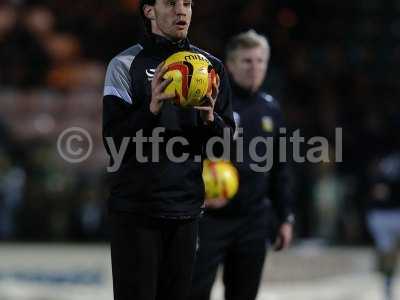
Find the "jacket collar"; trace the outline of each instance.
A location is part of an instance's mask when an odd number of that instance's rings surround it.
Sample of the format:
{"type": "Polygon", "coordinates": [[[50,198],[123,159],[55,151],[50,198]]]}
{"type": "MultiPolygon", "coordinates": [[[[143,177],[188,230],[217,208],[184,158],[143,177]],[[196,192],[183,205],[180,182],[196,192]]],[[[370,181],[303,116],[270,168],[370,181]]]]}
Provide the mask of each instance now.
{"type": "Polygon", "coordinates": [[[234,98],[239,98],[247,101],[251,100],[255,100],[259,94],[259,91],[253,92],[252,92],[249,90],[243,88],[236,83],[230,75],[230,84],[234,95],[238,96],[234,98]]]}
{"type": "Polygon", "coordinates": [[[171,54],[179,51],[190,50],[190,43],[188,38],[178,41],[172,41],[162,36],[155,34],[150,34],[145,38],[144,43],[146,49],[151,52],[156,54],[160,54],[169,56],[171,54]]]}

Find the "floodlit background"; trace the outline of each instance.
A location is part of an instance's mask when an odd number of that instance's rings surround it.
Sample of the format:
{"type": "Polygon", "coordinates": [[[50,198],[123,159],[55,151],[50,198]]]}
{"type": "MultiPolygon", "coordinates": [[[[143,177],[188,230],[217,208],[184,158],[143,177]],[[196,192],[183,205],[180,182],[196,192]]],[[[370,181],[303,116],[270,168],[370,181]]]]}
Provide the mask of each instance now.
{"type": "MultiPolygon", "coordinates": [[[[107,158],[101,142],[102,86],[107,62],[120,51],[134,44],[143,35],[137,0],[121,0],[39,1],[10,0],[0,2],[0,242],[0,299],[47,300],[112,299],[107,243],[105,169],[107,158]],[[62,159],[57,150],[57,137],[69,127],[81,127],[91,135],[93,149],[87,160],[73,165],[62,159]]],[[[190,35],[191,42],[223,59],[225,42],[234,34],[250,28],[267,35],[272,47],[272,61],[264,88],[281,102],[289,127],[293,130],[299,128],[305,137],[324,136],[329,138],[331,154],[335,148],[335,127],[343,127],[343,163],[299,164],[294,165],[296,181],[297,238],[294,248],[285,254],[273,255],[268,258],[264,284],[259,299],[356,300],[379,300],[380,283],[374,265],[371,243],[365,224],[365,210],[368,193],[367,177],[374,160],[399,145],[400,105],[399,99],[400,77],[400,0],[358,0],[349,1],[317,0],[299,1],[291,0],[197,0],[190,35]]],[[[221,289],[217,283],[214,293],[215,299],[220,299],[221,289]]]]}

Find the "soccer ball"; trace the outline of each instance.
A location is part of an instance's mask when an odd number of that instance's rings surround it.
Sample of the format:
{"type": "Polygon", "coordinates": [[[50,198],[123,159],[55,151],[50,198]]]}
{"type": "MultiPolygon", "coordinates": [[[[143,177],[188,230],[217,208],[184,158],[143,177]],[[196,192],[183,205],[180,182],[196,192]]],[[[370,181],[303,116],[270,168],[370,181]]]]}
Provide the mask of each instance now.
{"type": "Polygon", "coordinates": [[[174,102],[178,105],[185,107],[204,105],[204,97],[212,92],[212,85],[216,80],[216,73],[211,63],[204,55],[187,51],[181,51],[172,55],[165,60],[165,65],[169,68],[163,78],[166,79],[172,79],[172,81],[163,92],[175,94],[174,102]]]}
{"type": "Polygon", "coordinates": [[[239,185],[239,178],[237,170],[232,164],[231,162],[222,160],[216,161],[205,160],[203,163],[203,174],[202,174],[205,187],[206,197],[207,199],[214,198],[222,198],[231,199],[237,192],[239,185]]]}

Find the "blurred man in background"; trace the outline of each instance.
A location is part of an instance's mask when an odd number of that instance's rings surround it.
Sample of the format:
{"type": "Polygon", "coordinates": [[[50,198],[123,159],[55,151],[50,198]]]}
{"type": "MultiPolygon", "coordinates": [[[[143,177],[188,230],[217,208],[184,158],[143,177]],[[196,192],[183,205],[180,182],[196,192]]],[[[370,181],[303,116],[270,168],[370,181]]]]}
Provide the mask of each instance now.
{"type": "Polygon", "coordinates": [[[390,300],[394,299],[392,293],[392,285],[395,273],[400,240],[400,152],[387,153],[387,154],[372,164],[371,189],[370,193],[369,210],[367,216],[367,220],[369,228],[376,246],[376,250],[378,270],[384,276],[384,288],[385,300],[390,300]]]}
{"type": "MultiPolygon", "coordinates": [[[[273,98],[260,90],[266,74],[270,53],[270,48],[266,38],[251,30],[234,37],[227,46],[227,67],[232,79],[233,103],[234,116],[237,127],[243,131],[244,140],[243,145],[243,161],[233,161],[239,172],[239,191],[233,199],[207,199],[205,204],[208,208],[199,225],[199,247],[196,260],[191,300],[208,300],[218,267],[222,263],[224,267],[223,279],[225,286],[225,299],[252,300],[256,298],[264,264],[268,241],[275,242],[275,251],[288,248],[292,239],[294,217],[292,208],[291,189],[289,185],[289,171],[287,163],[279,161],[279,151],[278,146],[279,128],[283,126],[282,114],[278,104],[273,98]],[[249,150],[250,141],[256,137],[274,137],[273,168],[268,172],[255,172],[251,166],[254,160],[249,150]],[[272,240],[272,220],[275,216],[277,218],[278,226],[275,241],[272,240]],[[267,197],[272,201],[272,207],[267,197]]],[[[259,156],[267,149],[258,146],[256,151],[259,156]]],[[[231,159],[236,158],[236,153],[232,153],[231,159]]]]}
{"type": "Polygon", "coordinates": [[[194,262],[198,225],[198,220],[204,200],[204,189],[202,181],[201,163],[195,161],[195,156],[202,156],[203,147],[208,137],[221,136],[226,128],[233,132],[234,127],[228,78],[220,61],[189,43],[187,36],[192,14],[192,0],[141,0],[140,5],[148,35],[141,43],[133,46],[116,56],[108,66],[105,82],[103,106],[103,133],[111,164],[115,163],[111,148],[122,149],[122,140],[133,140],[136,145],[131,145],[123,155],[121,166],[111,174],[111,195],[109,200],[111,229],[111,254],[114,289],[114,298],[120,300],[186,300],[189,293],[194,262]],[[212,93],[208,94],[206,106],[187,109],[174,105],[171,101],[176,95],[163,92],[171,81],[163,78],[168,68],[162,62],[177,51],[190,51],[203,54],[211,61],[220,79],[212,87],[212,93]],[[168,154],[168,140],[186,137],[187,144],[173,155],[180,158],[185,154],[187,158],[179,163],[172,161],[168,154]],[[138,135],[152,138],[156,128],[165,130],[157,132],[164,138],[159,140],[158,151],[153,151],[152,143],[140,144],[138,135]]]}

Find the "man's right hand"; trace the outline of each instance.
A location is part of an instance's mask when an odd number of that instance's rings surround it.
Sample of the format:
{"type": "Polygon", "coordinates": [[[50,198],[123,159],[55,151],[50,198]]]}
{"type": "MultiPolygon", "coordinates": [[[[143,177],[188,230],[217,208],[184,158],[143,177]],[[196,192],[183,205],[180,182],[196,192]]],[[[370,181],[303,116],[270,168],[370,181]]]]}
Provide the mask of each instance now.
{"type": "Polygon", "coordinates": [[[164,93],[165,89],[172,80],[173,79],[164,79],[163,77],[168,70],[167,66],[163,62],[158,65],[155,71],[153,79],[151,83],[151,95],[150,110],[154,115],[158,115],[162,107],[164,101],[171,100],[175,98],[175,94],[170,94],[164,93]]]}

